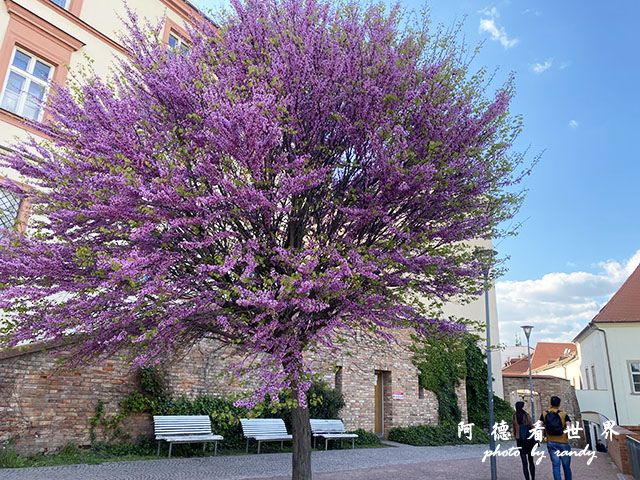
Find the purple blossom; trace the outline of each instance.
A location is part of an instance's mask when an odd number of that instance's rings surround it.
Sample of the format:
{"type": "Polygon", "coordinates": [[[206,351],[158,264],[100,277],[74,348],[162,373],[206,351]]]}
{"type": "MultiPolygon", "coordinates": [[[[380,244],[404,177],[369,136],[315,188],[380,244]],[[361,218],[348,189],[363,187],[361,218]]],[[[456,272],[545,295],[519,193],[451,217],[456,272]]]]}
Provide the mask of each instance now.
{"type": "Polygon", "coordinates": [[[509,190],[518,181],[509,149],[520,124],[507,116],[512,90],[508,83],[489,101],[477,80],[469,80],[467,64],[459,60],[453,38],[445,48],[420,22],[413,33],[402,29],[403,20],[397,7],[386,13],[377,7],[337,8],[322,0],[232,0],[232,13],[217,19],[218,31],[208,22],[189,27],[192,43],[188,53],[168,55],[157,35],[150,37],[132,12],[125,44],[132,56],[119,64],[119,75],[111,79],[88,78],[80,85],[55,88],[48,109],[51,121],[37,126],[51,141],[27,141],[1,161],[30,179],[37,190],[29,196],[35,211],[28,235],[7,234],[0,238],[0,305],[13,321],[0,344],[8,348],[26,341],[59,340],[72,333],[78,337],[71,360],[78,363],[107,357],[127,347],[135,366],[158,362],[167,354],[209,337],[236,345],[247,356],[235,371],[257,362],[261,383],[247,405],[289,389],[303,406],[312,371],[302,355],[310,347],[321,344],[337,350],[333,334],[363,327],[393,342],[393,329],[410,328],[456,334],[461,327],[435,317],[415,299],[424,298],[438,302],[479,291],[482,268],[466,241],[496,237],[499,223],[512,215],[520,197],[509,190]]]}

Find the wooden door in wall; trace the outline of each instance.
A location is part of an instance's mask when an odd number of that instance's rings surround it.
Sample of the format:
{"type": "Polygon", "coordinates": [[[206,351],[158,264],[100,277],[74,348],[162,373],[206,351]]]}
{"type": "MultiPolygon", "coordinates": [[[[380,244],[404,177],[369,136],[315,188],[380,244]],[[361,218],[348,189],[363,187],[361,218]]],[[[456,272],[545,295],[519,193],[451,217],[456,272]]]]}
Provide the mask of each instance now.
{"type": "Polygon", "coordinates": [[[374,433],[382,435],[383,433],[383,397],[384,393],[383,378],[383,373],[376,371],[375,374],[375,389],[374,393],[375,403],[375,412],[374,433]]]}

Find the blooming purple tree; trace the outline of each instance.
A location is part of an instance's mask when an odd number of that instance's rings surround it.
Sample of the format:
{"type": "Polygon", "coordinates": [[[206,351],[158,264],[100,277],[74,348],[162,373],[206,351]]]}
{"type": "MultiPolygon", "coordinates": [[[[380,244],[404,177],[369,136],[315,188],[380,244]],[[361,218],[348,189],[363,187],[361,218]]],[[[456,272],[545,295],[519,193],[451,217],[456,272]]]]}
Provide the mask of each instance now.
{"type": "Polygon", "coordinates": [[[108,357],[120,351],[131,352],[134,366],[157,362],[169,351],[184,349],[207,337],[232,344],[248,358],[260,358],[260,386],[247,403],[288,391],[298,404],[293,410],[294,479],[310,479],[310,435],[305,396],[312,372],[303,355],[312,346],[339,348],[336,333],[362,328],[391,340],[393,328],[450,331],[460,328],[431,316],[422,299],[437,302],[478,291],[482,265],[466,241],[496,237],[500,221],[512,215],[520,196],[512,192],[519,161],[508,152],[520,122],[507,116],[512,89],[509,83],[487,100],[482,74],[472,76],[453,37],[430,35],[422,19],[408,27],[398,9],[364,8],[354,4],[336,6],[325,0],[234,0],[232,12],[192,28],[189,52],[170,52],[131,15],[130,32],[124,43],[131,54],[112,79],[89,78],[75,86],[56,89],[48,106],[50,120],[39,127],[49,140],[22,144],[2,161],[32,180],[33,217],[28,235],[5,234],[0,242],[0,305],[7,319],[1,344],[8,348],[26,341],[58,340],[74,334],[71,361],[78,363],[108,357]]]}

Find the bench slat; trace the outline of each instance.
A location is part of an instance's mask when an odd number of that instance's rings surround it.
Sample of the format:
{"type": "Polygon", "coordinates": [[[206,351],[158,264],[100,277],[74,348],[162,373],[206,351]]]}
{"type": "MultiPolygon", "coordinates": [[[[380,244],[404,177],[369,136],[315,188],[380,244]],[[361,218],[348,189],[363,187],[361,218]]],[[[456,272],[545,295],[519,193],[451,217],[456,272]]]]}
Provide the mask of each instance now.
{"type": "Polygon", "coordinates": [[[159,436],[155,439],[170,441],[174,443],[196,442],[207,441],[219,441],[223,440],[223,437],[219,435],[180,435],[176,436],[159,436]]]}
{"type": "Polygon", "coordinates": [[[154,431],[156,439],[158,442],[158,455],[160,448],[160,441],[164,440],[169,443],[169,458],[171,455],[171,447],[173,443],[198,443],[215,442],[215,455],[217,452],[217,442],[223,440],[223,437],[219,435],[214,435],[211,429],[211,421],[208,415],[195,415],[191,416],[181,415],[164,416],[163,415],[154,416],[154,431]]]}
{"type": "Polygon", "coordinates": [[[240,419],[244,435],[252,437],[257,435],[264,436],[287,436],[288,434],[283,419],[240,419]]]}
{"type": "Polygon", "coordinates": [[[356,434],[352,434],[346,433],[343,422],[339,419],[310,419],[311,430],[314,438],[320,437],[325,439],[325,449],[328,449],[328,440],[337,439],[351,439],[353,449],[355,446],[354,442],[358,435],[356,434]]]}
{"type": "Polygon", "coordinates": [[[345,429],[342,421],[338,419],[310,419],[311,429],[313,433],[345,433],[345,429]]]}
{"type": "Polygon", "coordinates": [[[288,434],[283,419],[240,419],[243,432],[243,434],[247,440],[247,452],[249,439],[255,439],[258,443],[258,453],[260,453],[260,443],[264,441],[288,441],[292,440],[292,435],[288,434]]]}

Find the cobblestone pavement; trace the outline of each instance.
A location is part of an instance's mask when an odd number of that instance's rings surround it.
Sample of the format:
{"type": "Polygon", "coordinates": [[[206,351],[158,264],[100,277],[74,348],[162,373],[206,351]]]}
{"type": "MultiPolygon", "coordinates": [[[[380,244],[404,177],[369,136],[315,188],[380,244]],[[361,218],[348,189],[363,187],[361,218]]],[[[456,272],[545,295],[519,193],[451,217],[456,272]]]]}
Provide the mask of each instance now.
{"type": "MultiPolygon", "coordinates": [[[[312,462],[315,480],[402,480],[434,479],[443,480],[456,479],[471,480],[489,479],[489,461],[481,462],[486,445],[470,446],[422,447],[401,446],[393,448],[322,451],[313,453],[312,462]]],[[[119,480],[203,479],[230,480],[248,479],[283,480],[290,478],[291,466],[291,453],[278,453],[243,456],[226,456],[109,463],[94,465],[80,465],[16,469],[0,469],[0,480],[119,480]]],[[[574,477],[581,480],[619,480],[624,478],[617,475],[617,470],[606,454],[600,454],[588,467],[585,458],[574,458],[572,462],[574,477]]],[[[519,457],[499,457],[497,461],[500,480],[523,479],[519,457]]],[[[552,479],[550,462],[547,457],[539,465],[536,478],[540,480],[552,479]]]]}
{"type": "MultiPolygon", "coordinates": [[[[489,461],[483,462],[480,458],[434,461],[356,470],[322,473],[314,473],[314,480],[448,480],[487,480],[491,478],[489,461]]],[[[572,470],[573,478],[577,480],[633,480],[631,476],[623,476],[607,454],[600,454],[588,466],[584,458],[572,458],[572,470]]],[[[519,457],[497,458],[497,480],[524,480],[521,463],[519,457]]],[[[553,480],[550,460],[546,457],[536,468],[536,480],[553,480]]],[[[258,480],[281,480],[290,479],[289,475],[280,477],[262,478],[258,480]]]]}

